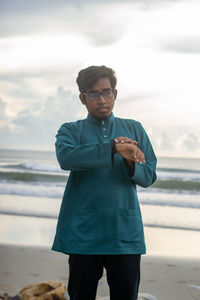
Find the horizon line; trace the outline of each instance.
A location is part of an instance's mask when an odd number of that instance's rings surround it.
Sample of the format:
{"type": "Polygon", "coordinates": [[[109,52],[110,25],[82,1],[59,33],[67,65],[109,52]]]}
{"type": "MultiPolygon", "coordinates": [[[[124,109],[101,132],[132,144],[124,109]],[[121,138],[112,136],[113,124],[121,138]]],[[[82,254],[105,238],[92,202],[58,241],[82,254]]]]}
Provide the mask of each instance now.
{"type": "MultiPolygon", "coordinates": [[[[55,151],[54,150],[46,149],[27,149],[23,148],[25,149],[19,148],[0,148],[0,151],[27,151],[32,152],[30,151],[35,152],[33,151],[38,152],[44,152],[55,153],[55,151]]],[[[157,158],[166,158],[183,159],[200,159],[200,157],[191,157],[187,156],[189,157],[183,156],[175,156],[167,155],[169,156],[163,155],[157,155],[157,158]]]]}

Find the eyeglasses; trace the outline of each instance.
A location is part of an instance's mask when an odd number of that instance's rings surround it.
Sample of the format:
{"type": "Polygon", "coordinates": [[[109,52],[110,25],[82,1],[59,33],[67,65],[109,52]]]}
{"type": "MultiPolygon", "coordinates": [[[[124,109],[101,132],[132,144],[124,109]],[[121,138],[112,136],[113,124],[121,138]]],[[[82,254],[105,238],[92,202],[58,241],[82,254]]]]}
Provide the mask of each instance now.
{"type": "Polygon", "coordinates": [[[91,91],[87,93],[83,93],[83,95],[88,96],[89,99],[92,100],[98,100],[101,94],[105,99],[110,99],[110,101],[113,97],[114,91],[111,89],[103,89],[101,93],[97,91],[91,91]]]}

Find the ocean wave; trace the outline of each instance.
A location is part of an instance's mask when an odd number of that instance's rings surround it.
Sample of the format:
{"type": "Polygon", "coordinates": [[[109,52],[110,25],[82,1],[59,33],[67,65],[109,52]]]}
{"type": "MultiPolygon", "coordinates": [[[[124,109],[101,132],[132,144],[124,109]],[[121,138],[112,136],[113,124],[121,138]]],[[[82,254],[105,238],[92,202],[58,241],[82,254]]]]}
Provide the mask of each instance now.
{"type": "MultiPolygon", "coordinates": [[[[20,163],[18,164],[12,164],[2,165],[1,168],[8,169],[24,170],[28,170],[42,172],[50,172],[67,173],[61,169],[59,165],[52,165],[48,164],[48,165],[36,163],[20,163]]],[[[184,177],[189,176],[200,179],[200,171],[198,170],[189,169],[173,168],[164,168],[158,167],[157,169],[157,173],[161,176],[168,176],[177,177],[181,176],[184,177]]]]}
{"type": "MultiPolygon", "coordinates": [[[[12,172],[0,172],[0,181],[6,183],[4,184],[11,182],[34,183],[40,185],[47,183],[50,183],[56,185],[60,183],[66,183],[67,179],[68,179],[69,173],[61,174],[38,173],[26,172],[16,172],[10,171],[12,172]]],[[[151,189],[167,190],[170,191],[177,192],[181,193],[185,191],[194,192],[200,192],[200,183],[199,181],[175,179],[161,179],[157,178],[159,179],[151,186],[151,189]]]]}
{"type": "Polygon", "coordinates": [[[174,226],[173,224],[169,225],[159,224],[144,223],[145,228],[146,227],[159,228],[171,229],[184,230],[199,231],[200,231],[200,227],[198,228],[197,228],[190,226],[191,227],[184,226],[178,225],[180,226],[174,226]]]}
{"type": "Polygon", "coordinates": [[[22,184],[19,182],[12,182],[5,184],[0,182],[0,195],[9,195],[24,196],[28,197],[27,199],[30,197],[51,198],[55,198],[62,199],[63,194],[65,186],[66,185],[61,183],[53,184],[49,184],[47,183],[42,185],[26,183],[27,184],[22,184]]]}
{"type": "Polygon", "coordinates": [[[184,170],[176,169],[175,171],[172,169],[159,169],[158,167],[157,172],[157,174],[158,178],[164,180],[168,180],[172,179],[186,181],[193,181],[200,182],[200,172],[198,171],[184,170]]]}
{"type": "MultiPolygon", "coordinates": [[[[161,206],[141,206],[143,218],[143,222],[144,226],[164,228],[180,229],[185,230],[191,230],[200,231],[200,211],[192,208],[189,209],[176,207],[176,208],[169,207],[165,209],[161,206]]],[[[43,206],[38,210],[39,200],[35,202],[34,198],[34,205],[32,205],[30,209],[25,208],[24,204],[19,202],[19,206],[13,208],[13,206],[4,207],[0,206],[0,214],[9,215],[21,216],[32,217],[53,219],[57,219],[59,213],[59,209],[60,203],[57,201],[53,202],[53,201],[45,203],[44,200],[43,206]]]]}
{"type": "Polygon", "coordinates": [[[36,164],[26,163],[23,163],[19,164],[12,164],[1,166],[1,168],[9,169],[24,170],[29,170],[43,172],[51,172],[66,173],[66,171],[64,171],[58,166],[48,165],[36,164]]]}
{"type": "MultiPolygon", "coordinates": [[[[159,205],[166,206],[181,207],[200,208],[200,192],[191,191],[175,190],[158,189],[152,188],[146,189],[142,188],[138,188],[138,197],[141,204],[148,205],[159,205]]],[[[47,182],[40,184],[32,182],[27,182],[26,184],[19,182],[8,182],[5,184],[2,182],[0,182],[0,193],[2,199],[4,194],[5,196],[11,195],[20,196],[27,199],[31,199],[31,197],[42,198],[50,198],[62,199],[65,187],[65,183],[61,182],[53,183],[49,183],[47,182]]]]}
{"type": "Polygon", "coordinates": [[[164,193],[164,191],[161,193],[153,192],[149,193],[143,193],[138,192],[139,200],[140,204],[146,205],[157,206],[174,207],[191,208],[195,208],[200,209],[200,199],[199,194],[191,194],[187,193],[181,194],[164,193]]]}
{"type": "Polygon", "coordinates": [[[22,172],[16,172],[10,171],[12,172],[0,172],[0,180],[9,181],[13,181],[32,182],[66,182],[67,179],[69,175],[68,173],[62,174],[46,174],[40,173],[22,172]]]}
{"type": "MultiPolygon", "coordinates": [[[[146,227],[161,228],[172,229],[187,230],[196,231],[200,231],[200,227],[198,227],[190,225],[180,224],[177,225],[171,224],[168,225],[160,223],[156,224],[143,222],[143,225],[146,227]]],[[[53,219],[57,219],[58,216],[55,214],[56,215],[51,215],[47,213],[38,214],[38,213],[19,212],[14,212],[3,210],[0,209],[0,214],[17,216],[42,218],[53,219]]]]}
{"type": "Polygon", "coordinates": [[[58,216],[60,205],[61,199],[59,200],[56,198],[47,198],[30,197],[30,198],[18,196],[13,196],[7,195],[2,198],[1,197],[0,206],[0,212],[4,214],[9,214],[25,216],[45,217],[50,218],[57,218],[58,216]]]}
{"type": "Polygon", "coordinates": [[[195,173],[200,174],[200,171],[191,169],[187,169],[175,168],[163,168],[159,167],[158,166],[157,171],[164,172],[181,173],[179,172],[184,173],[195,173]]]}
{"type": "Polygon", "coordinates": [[[163,208],[163,206],[155,205],[157,206],[147,205],[141,205],[141,209],[143,218],[144,225],[147,226],[157,227],[170,228],[179,229],[196,230],[200,230],[200,209],[183,207],[175,207],[167,206],[163,208]]]}
{"type": "Polygon", "coordinates": [[[151,188],[156,189],[172,190],[181,191],[189,191],[200,192],[200,182],[183,180],[174,180],[176,179],[170,180],[160,180],[158,179],[151,187],[151,188]]]}
{"type": "Polygon", "coordinates": [[[13,215],[20,216],[35,217],[42,218],[57,219],[58,215],[56,214],[54,215],[46,213],[29,212],[20,212],[12,211],[8,210],[0,209],[0,214],[13,215]]]}

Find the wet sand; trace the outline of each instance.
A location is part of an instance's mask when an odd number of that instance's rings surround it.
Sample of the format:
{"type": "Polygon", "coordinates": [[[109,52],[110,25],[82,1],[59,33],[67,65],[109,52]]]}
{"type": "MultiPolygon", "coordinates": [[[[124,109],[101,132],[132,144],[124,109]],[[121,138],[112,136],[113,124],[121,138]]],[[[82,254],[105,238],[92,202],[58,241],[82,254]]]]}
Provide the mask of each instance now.
{"type": "MultiPolygon", "coordinates": [[[[145,231],[148,253],[142,256],[142,274],[140,288],[140,293],[148,293],[154,295],[159,300],[185,300],[200,299],[200,245],[199,232],[182,230],[154,228],[145,227],[145,231]]],[[[0,244],[0,290],[14,294],[18,292],[22,288],[31,283],[49,280],[57,280],[67,284],[68,272],[67,256],[61,253],[57,253],[50,250],[50,247],[37,247],[18,245],[0,244]]],[[[99,296],[104,297],[109,294],[108,286],[106,280],[105,271],[103,276],[99,283],[98,292],[99,296]]]]}

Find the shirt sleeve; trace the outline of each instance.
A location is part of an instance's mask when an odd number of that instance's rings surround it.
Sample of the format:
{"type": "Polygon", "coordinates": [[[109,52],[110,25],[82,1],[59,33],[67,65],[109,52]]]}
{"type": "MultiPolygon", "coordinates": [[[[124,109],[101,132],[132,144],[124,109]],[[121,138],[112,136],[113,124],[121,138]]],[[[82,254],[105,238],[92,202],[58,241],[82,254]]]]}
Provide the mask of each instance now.
{"type": "Polygon", "coordinates": [[[64,123],[58,131],[56,138],[56,143],[55,143],[57,159],[60,165],[61,169],[65,170],[78,171],[85,171],[97,168],[108,168],[112,166],[111,161],[111,147],[110,143],[96,144],[78,144],[77,141],[75,129],[68,123],[64,123]]]}
{"type": "Polygon", "coordinates": [[[132,174],[129,171],[129,176],[134,183],[138,185],[146,188],[153,184],[157,178],[156,174],[156,170],[157,160],[152,146],[147,134],[141,124],[139,123],[140,126],[139,131],[139,135],[138,146],[144,154],[145,156],[145,163],[140,164],[138,163],[132,163],[134,164],[134,168],[132,174]]]}

